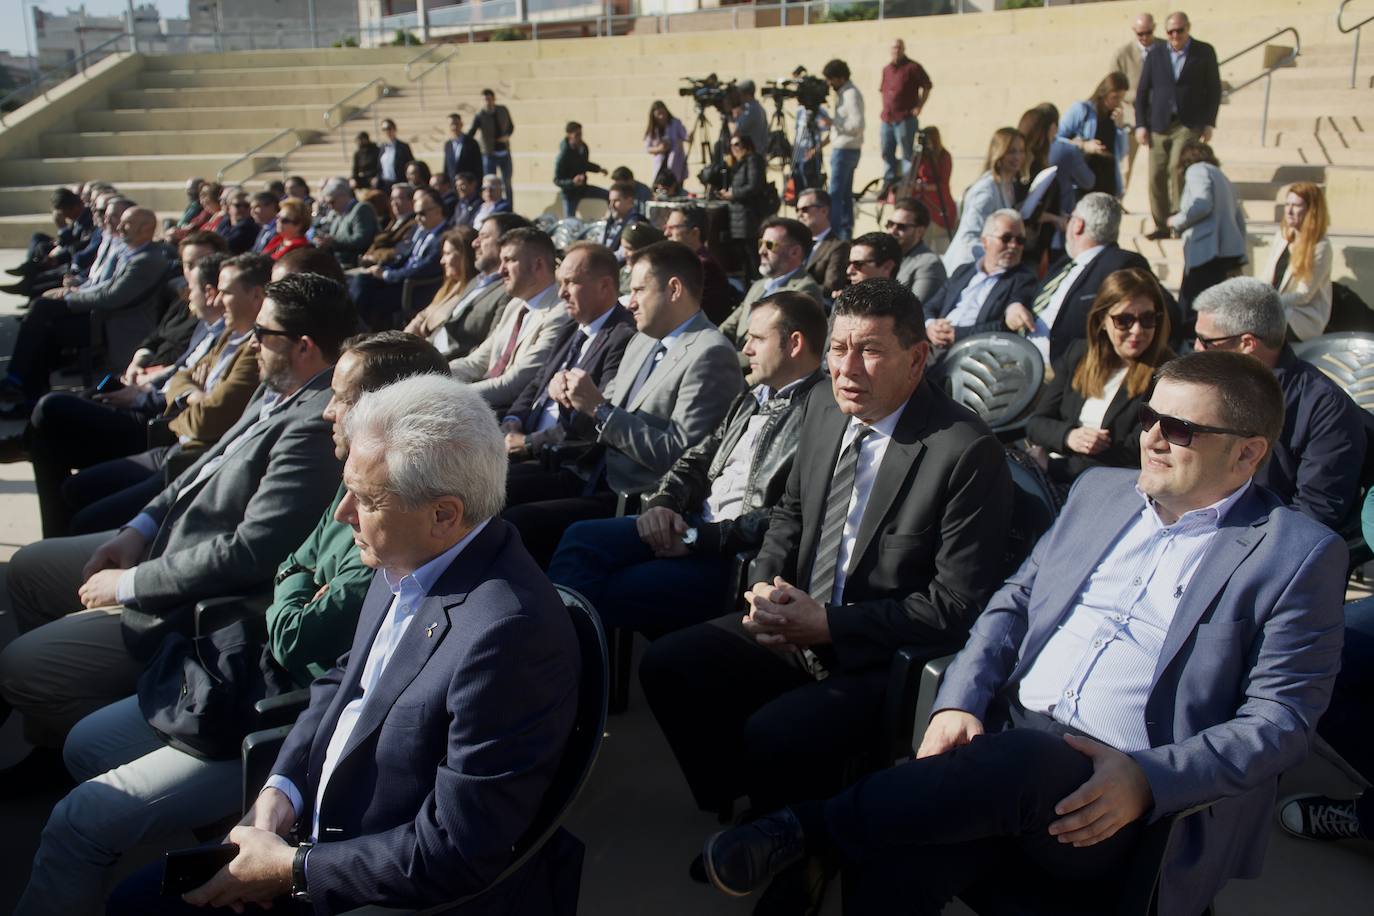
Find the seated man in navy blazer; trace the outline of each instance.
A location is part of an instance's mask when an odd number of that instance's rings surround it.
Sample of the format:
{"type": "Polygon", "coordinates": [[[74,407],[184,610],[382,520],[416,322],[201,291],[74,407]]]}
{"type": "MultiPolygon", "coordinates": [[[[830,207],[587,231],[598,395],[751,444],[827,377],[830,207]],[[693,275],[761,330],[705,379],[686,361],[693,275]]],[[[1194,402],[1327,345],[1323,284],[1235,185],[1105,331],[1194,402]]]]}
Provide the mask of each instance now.
{"type": "Polygon", "coordinates": [[[923,303],[927,336],[934,347],[947,348],[965,336],[986,331],[1005,330],[1004,315],[1010,303],[1027,301],[1034,292],[1037,282],[1034,272],[1021,263],[1026,240],[1024,224],[1019,213],[1012,209],[998,209],[986,219],[982,232],[983,257],[958,268],[941,289],[927,302],[923,303]]]}
{"type": "Polygon", "coordinates": [[[512,848],[532,824],[563,753],[578,705],[579,642],[557,592],[526,552],[513,528],[499,519],[508,458],[496,420],[482,398],[455,380],[423,374],[363,395],[346,420],[350,449],[336,518],[351,525],[364,563],[379,571],[363,605],[351,650],[340,664],[313,684],[310,707],[299,717],[253,807],[227,838],[240,846],[237,858],[185,899],[196,906],[266,903],[289,894],[320,913],[342,912],[367,904],[420,908],[472,894],[486,887],[513,860],[512,848]],[[303,842],[293,847],[285,837],[294,829],[303,842]]]}
{"type": "MultiPolygon", "coordinates": [[[[393,329],[396,315],[402,304],[404,283],[408,280],[425,280],[439,277],[443,271],[440,262],[442,236],[447,226],[442,200],[434,190],[426,186],[416,188],[413,195],[414,210],[419,227],[405,255],[396,254],[386,263],[351,272],[349,278],[349,291],[365,323],[373,330],[393,329]]],[[[428,305],[438,286],[430,285],[415,291],[411,304],[412,310],[417,311],[428,305]]]]}
{"type": "MultiPolygon", "coordinates": [[[[1256,360],[1235,353],[1197,352],[1164,364],[1141,420],[1141,470],[1091,469],[1080,477],[1059,520],[989,603],[943,680],[916,760],[871,776],[830,801],[805,802],[710,840],[704,858],[717,887],[741,895],[804,852],[833,853],[859,867],[854,912],[937,913],[949,899],[1028,868],[1041,879],[1017,883],[1014,892],[1026,904],[1047,892],[1059,898],[1034,907],[1037,912],[1107,911],[1119,890],[1121,871],[1145,825],[1176,815],[1160,880],[1159,913],[1200,913],[1229,878],[1258,876],[1280,773],[1302,760],[1331,692],[1341,653],[1346,550],[1342,539],[1253,482],[1284,425],[1283,395],[1270,372],[1256,360]]],[[[754,615],[768,606],[755,596],[754,615]]]]}

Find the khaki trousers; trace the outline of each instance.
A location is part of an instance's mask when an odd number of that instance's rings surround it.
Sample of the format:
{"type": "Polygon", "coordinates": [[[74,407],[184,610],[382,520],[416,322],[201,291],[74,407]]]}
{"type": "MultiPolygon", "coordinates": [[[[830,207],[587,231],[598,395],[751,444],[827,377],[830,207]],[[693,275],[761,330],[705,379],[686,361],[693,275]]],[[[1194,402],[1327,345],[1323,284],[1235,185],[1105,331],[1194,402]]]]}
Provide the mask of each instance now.
{"type": "Polygon", "coordinates": [[[1152,218],[1157,229],[1166,228],[1168,217],[1178,210],[1181,191],[1181,183],[1177,168],[1182,147],[1188,140],[1201,139],[1202,132],[1185,126],[1174,120],[1166,133],[1151,133],[1151,144],[1149,152],[1150,183],[1149,194],[1152,218]]]}

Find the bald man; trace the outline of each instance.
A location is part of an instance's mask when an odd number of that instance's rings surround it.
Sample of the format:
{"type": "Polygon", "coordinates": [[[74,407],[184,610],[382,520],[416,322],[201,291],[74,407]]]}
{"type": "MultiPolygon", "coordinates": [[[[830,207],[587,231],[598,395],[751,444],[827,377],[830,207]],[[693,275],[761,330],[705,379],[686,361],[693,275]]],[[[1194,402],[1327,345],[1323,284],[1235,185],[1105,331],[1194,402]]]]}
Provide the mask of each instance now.
{"type": "MultiPolygon", "coordinates": [[[[104,315],[107,340],[139,340],[154,328],[157,319],[155,293],[167,270],[167,259],[153,240],[157,225],[156,213],[144,207],[131,207],[125,211],[116,229],[126,248],[119,256],[113,277],[74,288],[51,289],[33,302],[32,309],[22,323],[7,376],[0,383],[0,400],[10,404],[9,414],[24,417],[38,398],[49,390],[49,376],[62,349],[90,346],[91,312],[104,315]]],[[[115,354],[122,367],[129,354],[115,354]]]]}
{"type": "MultiPolygon", "coordinates": [[[[1124,101],[1127,117],[1134,121],[1134,101],[1145,58],[1155,41],[1156,21],[1147,11],[1136,16],[1131,25],[1133,37],[1119,49],[1113,59],[1110,70],[1123,73],[1127,78],[1129,85],[1124,101]]],[[[1123,187],[1127,187],[1139,143],[1132,129],[1128,158],[1123,187]]]]}

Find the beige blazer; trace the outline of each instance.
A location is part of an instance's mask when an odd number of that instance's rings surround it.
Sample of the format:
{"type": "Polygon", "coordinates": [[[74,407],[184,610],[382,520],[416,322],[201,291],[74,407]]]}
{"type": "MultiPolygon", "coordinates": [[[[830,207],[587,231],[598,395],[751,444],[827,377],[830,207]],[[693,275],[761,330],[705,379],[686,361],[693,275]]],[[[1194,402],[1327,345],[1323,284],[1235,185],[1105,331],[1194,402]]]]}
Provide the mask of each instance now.
{"type": "MultiPolygon", "coordinates": [[[[1314,250],[1311,282],[1301,281],[1294,277],[1290,264],[1277,287],[1286,315],[1289,328],[1299,340],[1305,340],[1321,335],[1330,319],[1332,304],[1332,269],[1333,251],[1329,239],[1323,237],[1314,250]]],[[[1280,228],[1272,238],[1265,258],[1259,262],[1262,266],[1257,278],[1272,284],[1274,271],[1287,243],[1280,228]]]]}

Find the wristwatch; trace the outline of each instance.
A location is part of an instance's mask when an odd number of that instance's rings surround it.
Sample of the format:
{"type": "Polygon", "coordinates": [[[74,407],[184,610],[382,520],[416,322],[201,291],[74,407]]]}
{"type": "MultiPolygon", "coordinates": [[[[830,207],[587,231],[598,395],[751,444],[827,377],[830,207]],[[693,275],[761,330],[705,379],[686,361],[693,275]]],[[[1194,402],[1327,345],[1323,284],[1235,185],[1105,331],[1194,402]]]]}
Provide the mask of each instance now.
{"type": "Polygon", "coordinates": [[[609,400],[604,400],[594,408],[593,414],[596,425],[599,431],[606,425],[614,409],[613,406],[609,400]]]}
{"type": "Polygon", "coordinates": [[[695,546],[699,537],[699,530],[695,527],[691,527],[684,532],[681,537],[682,544],[690,548],[695,546]]]}
{"type": "Polygon", "coordinates": [[[293,899],[309,902],[310,898],[306,883],[306,859],[314,844],[307,841],[299,844],[294,857],[292,867],[292,879],[290,895],[293,899]]]}

